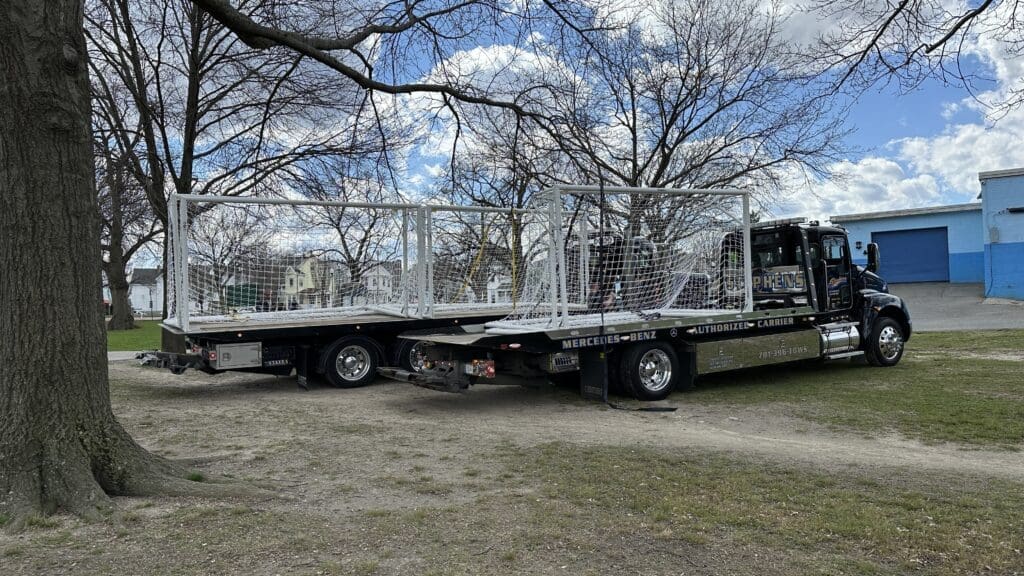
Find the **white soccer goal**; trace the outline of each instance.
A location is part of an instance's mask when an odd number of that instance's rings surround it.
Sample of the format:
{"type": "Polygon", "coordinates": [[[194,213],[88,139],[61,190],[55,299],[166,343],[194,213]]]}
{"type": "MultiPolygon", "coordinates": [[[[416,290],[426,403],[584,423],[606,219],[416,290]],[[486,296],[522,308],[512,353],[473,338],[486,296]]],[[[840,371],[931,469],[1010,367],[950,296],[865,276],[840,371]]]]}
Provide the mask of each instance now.
{"type": "Polygon", "coordinates": [[[642,321],[662,317],[704,315],[751,311],[752,305],[749,246],[750,232],[748,193],[737,190],[683,189],[652,189],[586,186],[564,186],[546,190],[532,208],[547,215],[549,234],[534,241],[539,249],[530,268],[529,291],[518,308],[502,320],[486,324],[489,333],[519,333],[556,328],[567,328],[642,321]]]}
{"type": "Polygon", "coordinates": [[[173,195],[170,204],[168,281],[170,310],[167,322],[186,331],[193,329],[220,329],[265,323],[328,321],[368,315],[410,318],[427,318],[465,313],[496,316],[515,311],[523,300],[536,248],[532,239],[547,236],[549,222],[534,211],[497,208],[419,205],[408,203],[371,203],[262,198],[173,195]]]}

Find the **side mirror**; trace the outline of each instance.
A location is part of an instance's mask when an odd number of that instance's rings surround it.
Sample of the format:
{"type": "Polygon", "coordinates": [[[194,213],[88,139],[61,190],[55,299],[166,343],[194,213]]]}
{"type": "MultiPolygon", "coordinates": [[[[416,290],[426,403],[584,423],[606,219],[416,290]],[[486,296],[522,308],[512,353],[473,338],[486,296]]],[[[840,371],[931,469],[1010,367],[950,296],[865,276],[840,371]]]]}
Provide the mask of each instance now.
{"type": "Polygon", "coordinates": [[[880,264],[880,255],[877,243],[872,243],[867,244],[867,264],[866,269],[871,272],[875,273],[878,271],[880,264]]]}

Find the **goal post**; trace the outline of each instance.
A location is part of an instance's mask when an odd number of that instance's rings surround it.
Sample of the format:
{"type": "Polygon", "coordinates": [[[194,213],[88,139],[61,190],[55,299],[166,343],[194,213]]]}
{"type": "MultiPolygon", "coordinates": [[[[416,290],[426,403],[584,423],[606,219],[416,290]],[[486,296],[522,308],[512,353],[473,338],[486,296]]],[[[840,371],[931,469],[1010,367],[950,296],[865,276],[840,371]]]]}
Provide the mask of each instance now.
{"type": "Polygon", "coordinates": [[[543,329],[582,327],[663,317],[752,311],[749,192],[732,189],[673,189],[606,186],[557,186],[541,191],[533,208],[548,215],[544,276],[536,280],[545,289],[536,302],[487,325],[491,333],[517,333],[543,329]]]}
{"type": "Polygon", "coordinates": [[[545,235],[537,229],[547,221],[532,210],[495,207],[336,201],[285,198],[233,197],[173,194],[169,204],[169,259],[167,267],[170,309],[167,323],[183,329],[268,322],[341,319],[361,315],[381,315],[405,318],[431,318],[464,312],[499,316],[514,310],[526,297],[530,244],[545,235]]]}

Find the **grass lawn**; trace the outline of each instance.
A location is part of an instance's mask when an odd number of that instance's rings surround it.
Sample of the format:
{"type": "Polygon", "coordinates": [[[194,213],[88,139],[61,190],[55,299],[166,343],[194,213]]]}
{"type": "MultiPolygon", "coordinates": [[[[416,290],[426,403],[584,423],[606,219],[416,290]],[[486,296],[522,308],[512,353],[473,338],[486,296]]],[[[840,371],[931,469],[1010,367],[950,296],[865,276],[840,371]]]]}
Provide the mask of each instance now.
{"type": "Polygon", "coordinates": [[[944,441],[1018,449],[1024,441],[1024,330],[915,334],[910,341],[902,362],[894,368],[872,368],[861,364],[842,361],[774,369],[768,368],[705,378],[693,393],[678,397],[683,401],[701,403],[760,404],[778,402],[795,415],[842,429],[869,434],[896,432],[925,441],[944,441]]]}
{"type": "Polygon", "coordinates": [[[684,554],[687,549],[715,543],[724,556],[749,548],[759,550],[765,562],[785,557],[789,566],[783,570],[807,574],[888,574],[910,572],[918,574],[1012,574],[1024,567],[1024,498],[1020,484],[962,478],[909,478],[880,469],[853,476],[834,474],[689,450],[677,453],[620,447],[582,447],[561,443],[511,450],[510,463],[516,474],[539,481],[541,498],[533,499],[534,515],[546,522],[568,521],[595,530],[616,530],[626,534],[642,534],[684,554]]]}
{"type": "Polygon", "coordinates": [[[152,350],[160,348],[161,334],[158,320],[136,320],[137,328],[133,330],[121,331],[107,331],[107,351],[131,351],[152,350]]]}

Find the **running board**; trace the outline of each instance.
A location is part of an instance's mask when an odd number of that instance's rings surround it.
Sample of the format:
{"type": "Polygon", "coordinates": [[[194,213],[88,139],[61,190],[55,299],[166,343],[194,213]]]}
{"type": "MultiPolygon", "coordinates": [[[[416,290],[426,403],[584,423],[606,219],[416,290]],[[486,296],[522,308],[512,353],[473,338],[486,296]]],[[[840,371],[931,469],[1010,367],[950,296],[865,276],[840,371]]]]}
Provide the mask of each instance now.
{"type": "Polygon", "coordinates": [[[860,350],[854,350],[856,351],[845,352],[827,355],[823,358],[826,360],[832,360],[850,358],[858,357],[864,355],[864,351],[860,350]]]}

